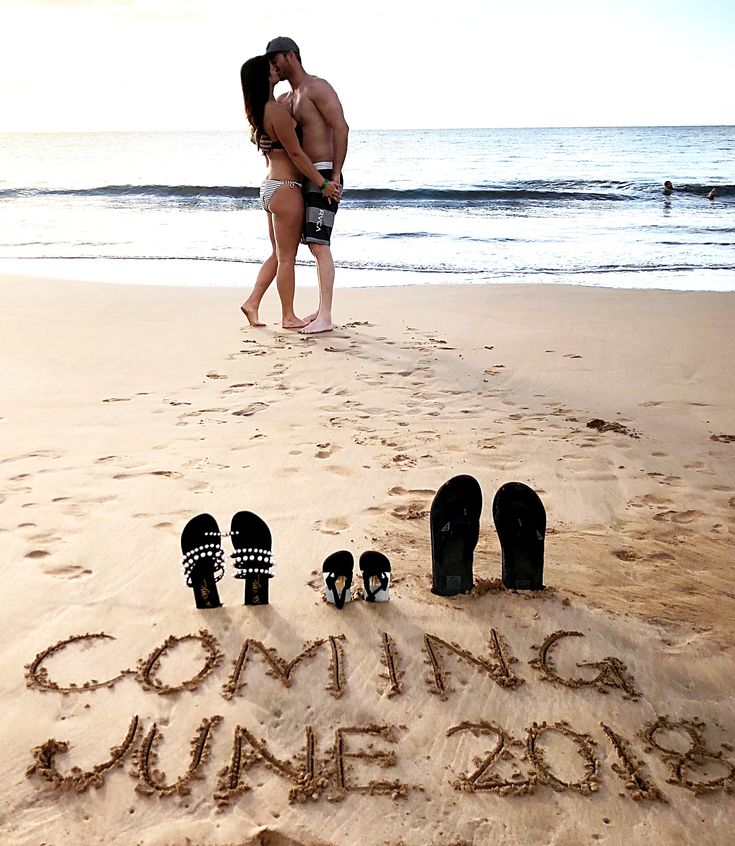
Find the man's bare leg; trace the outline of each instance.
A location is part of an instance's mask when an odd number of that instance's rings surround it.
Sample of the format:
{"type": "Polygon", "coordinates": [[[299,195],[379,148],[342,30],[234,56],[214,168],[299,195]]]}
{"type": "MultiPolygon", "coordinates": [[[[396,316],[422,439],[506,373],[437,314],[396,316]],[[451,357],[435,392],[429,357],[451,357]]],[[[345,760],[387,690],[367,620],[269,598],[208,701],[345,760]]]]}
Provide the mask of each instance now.
{"type": "Polygon", "coordinates": [[[263,264],[257,276],[253,289],[248,298],[242,305],[241,309],[247,318],[250,325],[256,327],[261,327],[266,325],[259,320],[258,309],[264,295],[270,285],[276,277],[278,262],[274,251],[263,264]]]}
{"type": "Polygon", "coordinates": [[[319,289],[319,306],[318,311],[312,320],[300,330],[300,334],[315,334],[333,330],[332,311],[333,293],[335,273],[334,265],[330,246],[322,244],[309,244],[310,249],[316,260],[319,289]]]}

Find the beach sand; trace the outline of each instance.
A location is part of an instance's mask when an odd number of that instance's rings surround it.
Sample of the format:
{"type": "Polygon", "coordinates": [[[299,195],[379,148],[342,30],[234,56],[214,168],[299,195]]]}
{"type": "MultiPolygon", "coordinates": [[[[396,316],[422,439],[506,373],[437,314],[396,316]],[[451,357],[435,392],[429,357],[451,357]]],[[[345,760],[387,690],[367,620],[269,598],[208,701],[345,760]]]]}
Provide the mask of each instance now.
{"type": "MultiPolygon", "coordinates": [[[[338,330],[310,339],[279,329],[275,293],[264,301],[265,329],[250,329],[238,311],[245,292],[224,288],[164,288],[3,277],[0,349],[3,373],[0,537],[5,565],[1,696],[3,753],[0,841],[4,844],[198,844],[454,846],[458,844],[731,843],[735,822],[735,698],[735,589],[732,582],[735,518],[735,295],[545,286],[434,286],[336,291],[338,330]],[[231,567],[219,585],[221,609],[198,611],[181,577],[179,535],[189,517],[209,511],[224,532],[237,510],[255,511],[271,526],[276,563],[269,607],[245,607],[231,567]],[[432,593],[428,511],[437,488],[457,473],[477,478],[484,497],[473,594],[444,599],[432,593]],[[545,592],[506,592],[499,584],[501,556],[490,509],[495,490],[512,479],[534,487],[547,509],[545,592]],[[390,603],[351,602],[341,612],[321,599],[321,563],[336,549],[383,551],[393,563],[390,603]],[[237,680],[231,675],[246,643],[247,659],[237,680]],[[242,770],[230,771],[239,746],[242,770]],[[309,643],[325,641],[297,662],[309,643]]],[[[314,289],[298,291],[297,311],[313,308],[314,289]]]]}

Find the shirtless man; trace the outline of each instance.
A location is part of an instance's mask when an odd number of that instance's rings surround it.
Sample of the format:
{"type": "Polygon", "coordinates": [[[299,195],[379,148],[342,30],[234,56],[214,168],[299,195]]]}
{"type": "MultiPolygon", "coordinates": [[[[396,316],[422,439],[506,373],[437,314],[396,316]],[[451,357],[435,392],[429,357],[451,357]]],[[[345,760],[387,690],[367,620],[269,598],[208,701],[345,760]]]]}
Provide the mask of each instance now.
{"type": "MultiPolygon", "coordinates": [[[[279,102],[285,102],[303,131],[302,147],[324,179],[342,184],[342,169],[347,152],[349,128],[345,120],[340,100],[331,85],[325,80],[305,72],[302,66],[299,48],[293,40],[287,37],[277,37],[270,41],[265,50],[280,79],[289,81],[292,91],[279,97],[279,102]]],[[[330,331],[335,327],[331,317],[335,271],[330,245],[331,234],[338,200],[333,203],[322,197],[319,186],[304,180],[305,220],[303,242],[307,244],[316,260],[319,290],[319,310],[307,318],[307,325],[299,330],[302,334],[313,334],[330,331]]]]}

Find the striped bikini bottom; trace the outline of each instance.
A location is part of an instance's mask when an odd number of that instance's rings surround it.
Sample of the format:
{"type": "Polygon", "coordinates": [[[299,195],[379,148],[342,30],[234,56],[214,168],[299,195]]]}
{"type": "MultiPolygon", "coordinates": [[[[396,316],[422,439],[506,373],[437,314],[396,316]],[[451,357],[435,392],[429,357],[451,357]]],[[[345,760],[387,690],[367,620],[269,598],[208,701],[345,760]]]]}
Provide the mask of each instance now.
{"type": "Polygon", "coordinates": [[[284,185],[293,188],[301,188],[301,183],[290,180],[281,180],[265,179],[261,186],[259,195],[261,206],[266,212],[270,212],[270,202],[277,189],[284,185]]]}

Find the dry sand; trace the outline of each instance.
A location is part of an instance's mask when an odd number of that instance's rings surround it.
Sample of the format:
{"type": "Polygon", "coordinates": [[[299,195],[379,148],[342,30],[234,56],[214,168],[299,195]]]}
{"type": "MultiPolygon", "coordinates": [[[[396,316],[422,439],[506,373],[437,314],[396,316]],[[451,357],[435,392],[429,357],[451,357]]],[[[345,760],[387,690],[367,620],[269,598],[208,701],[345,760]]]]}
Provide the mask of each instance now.
{"type": "MultiPolygon", "coordinates": [[[[452,846],[456,844],[733,843],[735,800],[729,791],[735,772],[735,596],[732,552],[735,529],[735,295],[621,291],[572,287],[447,286],[337,291],[337,331],[308,339],[278,328],[275,295],[266,298],[264,330],[243,326],[238,290],[124,286],[4,277],[0,346],[3,373],[0,537],[5,565],[2,675],[3,753],[0,838],[3,844],[200,844],[452,846]],[[243,607],[242,586],[228,571],[219,588],[224,608],[199,612],[181,579],[179,537],[186,520],[200,512],[213,513],[223,531],[241,508],[259,513],[272,529],[277,562],[269,607],[243,607]],[[447,599],[431,595],[428,510],[437,487],[458,472],[476,476],[485,495],[473,594],[447,599]],[[494,491],[510,479],[532,485],[547,508],[546,591],[531,596],[499,589],[500,552],[490,513],[494,491]],[[338,612],[319,593],[321,561],[339,548],[382,550],[393,562],[392,602],[379,606],[356,600],[338,612]],[[245,642],[249,657],[236,685],[226,686],[245,642]],[[240,740],[242,771],[227,773],[240,740]],[[325,643],[288,667],[316,638],[325,643]],[[276,651],[270,671],[258,646],[276,651]],[[544,643],[550,646],[546,671],[538,662],[544,643]],[[82,637],[36,661],[58,642],[82,637]]],[[[301,291],[301,312],[312,306],[313,291],[301,291]]]]}

